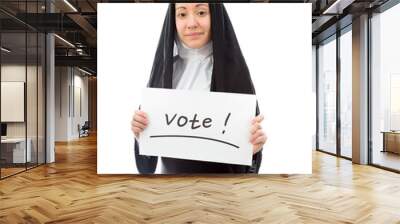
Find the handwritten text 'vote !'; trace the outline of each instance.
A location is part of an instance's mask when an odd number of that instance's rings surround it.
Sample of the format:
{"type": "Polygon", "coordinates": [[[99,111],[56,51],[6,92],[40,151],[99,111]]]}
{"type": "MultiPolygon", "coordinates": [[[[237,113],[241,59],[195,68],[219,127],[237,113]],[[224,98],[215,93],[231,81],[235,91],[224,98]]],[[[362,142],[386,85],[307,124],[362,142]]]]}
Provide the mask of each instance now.
{"type": "MultiPolygon", "coordinates": [[[[179,115],[176,113],[172,115],[168,114],[165,114],[165,119],[168,126],[176,124],[179,127],[184,127],[188,125],[189,125],[191,129],[205,128],[209,128],[213,125],[212,121],[213,122],[212,118],[206,117],[201,119],[197,114],[192,115],[194,116],[188,117],[184,115],[179,115]]],[[[225,120],[224,124],[225,128],[227,124],[231,113],[228,113],[225,120]]],[[[225,131],[225,130],[221,131],[224,135],[225,131]]]]}
{"type": "MultiPolygon", "coordinates": [[[[171,115],[169,114],[165,114],[165,119],[167,126],[176,125],[179,127],[184,127],[188,125],[192,130],[203,128],[208,128],[212,127],[213,123],[212,119],[208,117],[202,118],[198,117],[198,114],[194,114],[193,116],[189,117],[188,116],[175,114],[171,115]]],[[[161,134],[162,135],[150,135],[149,138],[192,138],[212,141],[221,143],[229,145],[235,148],[240,148],[239,146],[234,144],[230,142],[219,139],[202,136],[189,135],[173,134],[169,134],[165,135],[161,134]]],[[[228,113],[225,119],[224,125],[226,128],[231,113],[228,113]]],[[[223,129],[222,134],[226,133],[223,129]]]]}

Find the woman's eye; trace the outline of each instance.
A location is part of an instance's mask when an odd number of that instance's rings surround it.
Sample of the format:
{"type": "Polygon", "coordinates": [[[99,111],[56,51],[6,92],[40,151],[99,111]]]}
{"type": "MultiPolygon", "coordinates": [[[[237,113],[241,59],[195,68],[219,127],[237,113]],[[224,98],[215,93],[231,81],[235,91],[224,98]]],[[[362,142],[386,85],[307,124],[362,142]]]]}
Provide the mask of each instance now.
{"type": "Polygon", "coordinates": [[[199,11],[198,14],[199,16],[203,16],[207,14],[207,12],[205,11],[199,11]]]}
{"type": "Polygon", "coordinates": [[[178,17],[182,18],[186,16],[186,14],[184,13],[178,13],[177,16],[178,17]]]}

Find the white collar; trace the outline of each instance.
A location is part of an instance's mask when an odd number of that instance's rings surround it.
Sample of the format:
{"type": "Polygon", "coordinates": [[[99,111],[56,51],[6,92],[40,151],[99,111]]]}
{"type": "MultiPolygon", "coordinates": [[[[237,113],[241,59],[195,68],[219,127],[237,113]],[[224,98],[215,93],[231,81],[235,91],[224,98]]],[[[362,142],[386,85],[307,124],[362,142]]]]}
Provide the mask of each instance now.
{"type": "Polygon", "coordinates": [[[177,53],[181,58],[186,59],[193,59],[191,58],[203,59],[211,55],[212,53],[212,41],[210,41],[204,46],[198,49],[190,48],[183,43],[179,40],[176,40],[177,52],[177,53]]]}

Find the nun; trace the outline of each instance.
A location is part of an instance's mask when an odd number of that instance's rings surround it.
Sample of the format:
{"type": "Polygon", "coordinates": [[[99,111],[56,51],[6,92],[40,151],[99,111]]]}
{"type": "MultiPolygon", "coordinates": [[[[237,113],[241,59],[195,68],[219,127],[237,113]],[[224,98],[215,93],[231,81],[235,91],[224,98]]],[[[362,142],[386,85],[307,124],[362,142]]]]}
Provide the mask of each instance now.
{"type": "MultiPolygon", "coordinates": [[[[166,15],[151,71],[148,87],[174,89],[251,94],[256,94],[248,69],[226,10],[222,3],[177,3],[170,4],[166,15]]],[[[252,166],[249,166],[161,157],[161,169],[163,174],[239,173],[258,173],[262,159],[262,148],[267,139],[260,124],[263,119],[257,104],[255,117],[249,125],[251,132],[249,141],[253,146],[252,166]]],[[[131,129],[135,136],[135,156],[137,168],[140,174],[154,174],[158,161],[158,157],[139,155],[139,145],[136,139],[149,123],[145,111],[137,110],[133,116],[131,123],[131,129]]]]}

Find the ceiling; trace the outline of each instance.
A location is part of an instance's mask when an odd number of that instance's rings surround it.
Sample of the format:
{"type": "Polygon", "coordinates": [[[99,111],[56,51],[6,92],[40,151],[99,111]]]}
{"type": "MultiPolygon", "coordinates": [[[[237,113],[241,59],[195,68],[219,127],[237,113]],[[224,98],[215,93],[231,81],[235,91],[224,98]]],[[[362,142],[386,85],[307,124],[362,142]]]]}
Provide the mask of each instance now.
{"type": "MultiPolygon", "coordinates": [[[[23,46],[25,39],[20,39],[23,35],[18,33],[27,29],[32,31],[47,32],[55,32],[60,38],[55,38],[56,50],[56,65],[80,66],[96,73],[97,41],[97,3],[116,2],[154,2],[152,1],[132,1],[127,0],[123,1],[111,0],[48,0],[47,9],[45,0],[26,0],[22,1],[14,0],[1,0],[0,5],[0,19],[2,32],[9,33],[4,37],[10,39],[6,42],[15,42],[14,47],[18,49],[17,45],[23,46]],[[62,40],[66,40],[69,44],[62,40]]],[[[254,0],[248,2],[289,3],[312,3],[312,35],[314,44],[318,43],[336,32],[336,29],[343,27],[351,23],[352,17],[360,14],[368,10],[373,10],[389,0],[277,0],[254,0]]],[[[31,51],[30,47],[35,45],[31,44],[28,47],[28,52],[31,51]]],[[[167,1],[156,1],[159,2],[169,2],[167,1]]]]}

